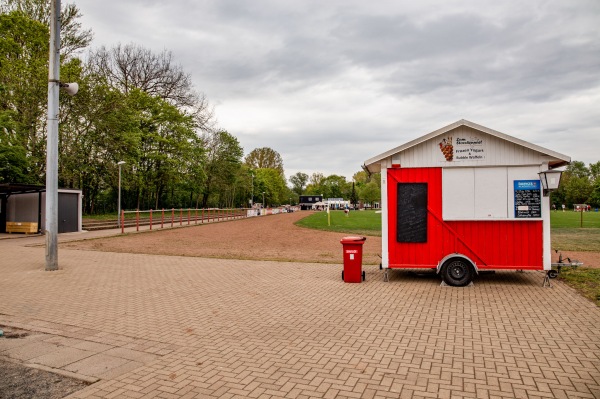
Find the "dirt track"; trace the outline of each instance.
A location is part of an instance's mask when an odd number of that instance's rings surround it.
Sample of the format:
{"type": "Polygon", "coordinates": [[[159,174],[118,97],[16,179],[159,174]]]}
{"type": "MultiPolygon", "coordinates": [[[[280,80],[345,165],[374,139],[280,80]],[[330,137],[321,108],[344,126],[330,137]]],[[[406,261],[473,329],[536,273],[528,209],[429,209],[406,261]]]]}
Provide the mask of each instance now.
{"type": "MultiPolygon", "coordinates": [[[[69,248],[87,249],[103,251],[220,258],[324,263],[342,263],[342,247],[339,240],[349,234],[313,230],[295,226],[294,222],[309,215],[309,211],[275,215],[173,229],[65,244],[69,248]]],[[[364,247],[363,264],[380,264],[381,237],[368,237],[364,247]]]]}
{"type": "MultiPolygon", "coordinates": [[[[311,214],[307,211],[294,213],[253,218],[172,229],[64,244],[71,248],[87,249],[111,252],[136,253],[238,259],[287,261],[342,264],[342,252],[340,239],[349,234],[322,231],[303,228],[294,225],[294,222],[311,214]]],[[[364,246],[364,264],[380,264],[381,237],[369,236],[364,246]]],[[[563,256],[582,261],[585,267],[600,268],[600,252],[584,252],[564,251],[563,256]]],[[[558,261],[558,256],[553,252],[553,262],[558,261]]]]}

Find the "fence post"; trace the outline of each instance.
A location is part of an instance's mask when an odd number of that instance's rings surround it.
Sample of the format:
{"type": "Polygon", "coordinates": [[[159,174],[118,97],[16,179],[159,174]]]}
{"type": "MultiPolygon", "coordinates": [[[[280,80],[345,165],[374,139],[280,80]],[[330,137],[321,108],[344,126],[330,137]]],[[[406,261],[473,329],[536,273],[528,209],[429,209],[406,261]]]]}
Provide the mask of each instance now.
{"type": "Polygon", "coordinates": [[[182,226],[182,208],[180,208],[180,226],[182,226]]]}
{"type": "Polygon", "coordinates": [[[139,231],[139,209],[136,209],[136,231],[139,231]]]}
{"type": "Polygon", "coordinates": [[[173,228],[174,220],[174,208],[172,208],[172,213],[171,224],[171,228],[173,228]]]}
{"type": "Polygon", "coordinates": [[[154,210],[150,209],[150,230],[152,230],[152,215],[153,211],[154,210]]]}
{"type": "Polygon", "coordinates": [[[195,208],[195,224],[197,224],[198,210],[199,209],[195,208]]]}
{"type": "Polygon", "coordinates": [[[188,219],[187,222],[188,220],[188,225],[190,225],[190,210],[188,207],[188,219]]]}
{"type": "Polygon", "coordinates": [[[124,216],[125,212],[123,209],[121,212],[121,228],[123,234],[124,232],[124,216]]]}
{"type": "Polygon", "coordinates": [[[162,208],[161,217],[161,229],[164,228],[164,208],[162,208]]]}

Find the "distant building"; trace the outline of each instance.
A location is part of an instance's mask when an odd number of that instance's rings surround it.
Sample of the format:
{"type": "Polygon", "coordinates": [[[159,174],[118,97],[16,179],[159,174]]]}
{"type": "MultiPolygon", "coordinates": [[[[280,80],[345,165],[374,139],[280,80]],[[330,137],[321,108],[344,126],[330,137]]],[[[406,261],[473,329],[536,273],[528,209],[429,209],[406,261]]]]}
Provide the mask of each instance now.
{"type": "Polygon", "coordinates": [[[327,207],[328,205],[330,209],[333,210],[345,209],[346,207],[350,208],[350,202],[347,200],[342,199],[344,198],[330,198],[324,201],[327,207]]]}
{"type": "Polygon", "coordinates": [[[301,210],[312,210],[314,205],[319,204],[323,205],[322,204],[323,196],[321,195],[300,195],[299,200],[299,204],[301,208],[301,210]]]}

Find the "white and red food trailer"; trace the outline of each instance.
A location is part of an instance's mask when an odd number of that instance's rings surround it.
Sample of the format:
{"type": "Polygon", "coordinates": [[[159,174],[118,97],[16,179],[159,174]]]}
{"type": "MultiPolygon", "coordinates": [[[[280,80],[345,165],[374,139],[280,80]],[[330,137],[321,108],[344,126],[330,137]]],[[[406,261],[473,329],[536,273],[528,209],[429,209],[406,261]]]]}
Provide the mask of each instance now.
{"type": "Polygon", "coordinates": [[[551,270],[550,219],[550,203],[541,186],[540,173],[570,164],[570,157],[465,120],[461,120],[367,160],[364,167],[370,173],[381,172],[382,240],[382,268],[386,270],[398,268],[435,268],[446,283],[453,286],[466,286],[480,270],[506,269],[523,270],[551,270]]]}

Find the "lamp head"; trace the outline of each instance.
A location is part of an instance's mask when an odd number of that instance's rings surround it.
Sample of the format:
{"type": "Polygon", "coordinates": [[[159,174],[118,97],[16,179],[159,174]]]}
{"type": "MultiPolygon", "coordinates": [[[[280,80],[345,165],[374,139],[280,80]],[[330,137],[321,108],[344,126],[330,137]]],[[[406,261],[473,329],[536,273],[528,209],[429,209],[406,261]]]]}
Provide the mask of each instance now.
{"type": "Polygon", "coordinates": [[[563,171],[551,170],[547,170],[539,173],[540,180],[542,185],[544,196],[546,196],[551,192],[556,190],[559,188],[562,172],[563,171]]]}
{"type": "Polygon", "coordinates": [[[72,82],[74,83],[60,83],[60,87],[64,89],[68,95],[73,96],[78,92],[79,87],[78,83],[72,82]]]}

